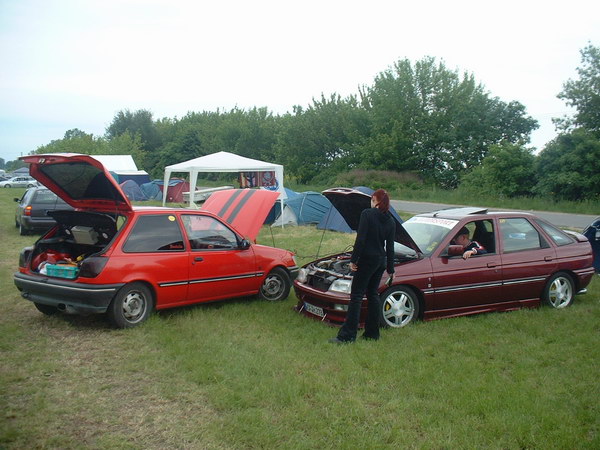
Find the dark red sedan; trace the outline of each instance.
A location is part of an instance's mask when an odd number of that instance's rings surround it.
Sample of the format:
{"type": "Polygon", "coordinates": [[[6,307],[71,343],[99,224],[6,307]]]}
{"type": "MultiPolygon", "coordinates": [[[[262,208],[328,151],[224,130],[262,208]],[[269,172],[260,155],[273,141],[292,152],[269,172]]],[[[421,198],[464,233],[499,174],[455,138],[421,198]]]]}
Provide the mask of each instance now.
{"type": "MultiPolygon", "coordinates": [[[[492,311],[505,311],[528,307],[536,307],[543,302],[554,308],[565,308],[573,302],[575,294],[584,292],[594,273],[591,247],[586,237],[581,234],[562,230],[531,214],[512,212],[491,212],[478,208],[458,208],[414,216],[402,224],[396,223],[395,275],[389,288],[383,278],[379,288],[381,296],[380,322],[383,327],[402,327],[417,319],[433,319],[466,315],[492,311]],[[455,245],[459,234],[464,234],[464,227],[468,230],[469,241],[476,241],[481,251],[465,253],[462,245],[455,245]]],[[[319,259],[304,266],[294,282],[295,291],[299,300],[296,309],[303,314],[334,324],[343,324],[347,310],[353,273],[349,269],[350,253],[346,252],[319,259]]],[[[336,206],[353,230],[357,228],[361,210],[369,207],[370,196],[356,190],[339,188],[322,193],[336,206]]],[[[364,300],[361,321],[366,317],[366,299],[364,300]]]]}
{"type": "Polygon", "coordinates": [[[153,310],[257,294],[264,299],[273,301],[286,299],[298,270],[293,253],[286,250],[255,244],[256,235],[279,194],[264,190],[230,190],[214,193],[200,210],[153,207],[133,207],[116,182],[101,163],[87,155],[65,154],[50,154],[21,157],[23,161],[30,164],[30,173],[76,210],[50,212],[57,224],[30,247],[25,248],[21,253],[18,272],[14,274],[14,282],[24,298],[33,302],[39,311],[48,315],[60,312],[87,314],[92,313],[106,313],[109,320],[117,327],[130,327],[142,323],[153,310]]]}

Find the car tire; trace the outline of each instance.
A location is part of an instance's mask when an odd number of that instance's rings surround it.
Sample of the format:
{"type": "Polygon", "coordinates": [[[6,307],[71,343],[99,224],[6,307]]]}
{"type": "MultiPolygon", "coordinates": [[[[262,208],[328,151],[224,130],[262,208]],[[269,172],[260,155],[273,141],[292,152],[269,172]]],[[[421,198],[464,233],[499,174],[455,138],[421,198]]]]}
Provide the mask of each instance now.
{"type": "Polygon", "coordinates": [[[552,276],[546,285],[543,295],[543,300],[545,304],[557,309],[561,309],[571,305],[573,301],[575,293],[574,288],[574,283],[572,278],[568,273],[560,272],[552,276]]]}
{"type": "Polygon", "coordinates": [[[420,304],[416,294],[409,286],[393,286],[385,291],[380,297],[381,301],[380,310],[380,326],[384,328],[401,328],[416,320],[419,316],[420,312],[420,304]]]}
{"type": "Polygon", "coordinates": [[[28,234],[28,230],[27,229],[23,227],[22,223],[20,223],[18,224],[19,230],[19,234],[22,236],[24,236],[28,234]]]}
{"type": "Polygon", "coordinates": [[[291,287],[291,280],[286,270],[282,268],[278,267],[272,270],[265,278],[265,279],[261,285],[259,293],[260,298],[269,301],[278,301],[286,299],[288,297],[291,287]]]}
{"type": "Polygon", "coordinates": [[[9,188],[12,186],[9,184],[4,185],[5,188],[9,188]]]}
{"type": "Polygon", "coordinates": [[[152,292],[145,284],[138,282],[134,282],[125,285],[118,291],[107,310],[107,318],[112,325],[118,328],[128,328],[136,326],[147,320],[154,307],[154,300],[152,292]]]}
{"type": "Polygon", "coordinates": [[[45,315],[50,316],[57,314],[59,311],[56,307],[39,303],[35,302],[34,303],[36,309],[45,315]]]}

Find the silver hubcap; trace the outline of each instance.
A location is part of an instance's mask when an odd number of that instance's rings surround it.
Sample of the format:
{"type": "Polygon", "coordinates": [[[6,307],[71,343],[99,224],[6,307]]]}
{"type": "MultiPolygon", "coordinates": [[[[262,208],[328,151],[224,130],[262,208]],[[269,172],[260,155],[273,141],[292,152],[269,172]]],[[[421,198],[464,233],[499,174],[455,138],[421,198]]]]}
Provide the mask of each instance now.
{"type": "Polygon", "coordinates": [[[555,308],[563,308],[569,305],[571,301],[573,293],[571,285],[569,281],[562,277],[557,278],[551,283],[549,291],[549,301],[551,305],[555,308]]]}
{"type": "Polygon", "coordinates": [[[284,284],[280,277],[273,275],[269,275],[265,280],[263,284],[261,289],[263,294],[267,299],[271,300],[277,298],[281,293],[284,288],[284,284]]]}
{"type": "Polygon", "coordinates": [[[143,317],[146,310],[146,300],[143,294],[137,291],[133,291],[128,293],[124,300],[122,309],[124,318],[128,321],[133,323],[139,321],[143,317]]]}
{"type": "Polygon", "coordinates": [[[408,324],[413,318],[415,311],[415,307],[413,299],[403,291],[391,292],[384,300],[382,305],[384,321],[391,327],[402,327],[408,324]]]}

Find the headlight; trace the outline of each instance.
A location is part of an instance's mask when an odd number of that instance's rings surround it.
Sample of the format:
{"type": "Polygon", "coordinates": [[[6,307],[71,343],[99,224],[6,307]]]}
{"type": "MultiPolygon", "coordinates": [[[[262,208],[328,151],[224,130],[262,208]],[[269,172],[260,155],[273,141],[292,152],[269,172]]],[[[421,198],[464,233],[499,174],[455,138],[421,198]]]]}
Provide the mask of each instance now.
{"type": "Polygon", "coordinates": [[[304,268],[300,268],[297,276],[296,280],[301,283],[305,283],[307,281],[308,273],[308,269],[304,268]]]}
{"type": "Polygon", "coordinates": [[[344,279],[336,279],[331,285],[329,289],[331,291],[340,292],[349,294],[351,290],[352,280],[344,279]]]}

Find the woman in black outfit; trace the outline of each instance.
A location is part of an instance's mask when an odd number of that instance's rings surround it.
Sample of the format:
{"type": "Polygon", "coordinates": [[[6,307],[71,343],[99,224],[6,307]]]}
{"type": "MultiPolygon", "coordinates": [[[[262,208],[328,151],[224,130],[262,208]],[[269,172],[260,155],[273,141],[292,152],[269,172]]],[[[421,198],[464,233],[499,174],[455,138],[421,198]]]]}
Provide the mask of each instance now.
{"type": "Polygon", "coordinates": [[[394,273],[394,247],[395,223],[389,211],[390,200],[386,190],[380,189],[373,193],[371,200],[371,208],[364,210],[361,215],[353,252],[351,258],[350,268],[354,273],[351,289],[350,301],[346,319],[337,336],[328,340],[333,343],[345,343],[355,341],[359,323],[361,305],[365,292],[368,300],[368,313],[363,338],[375,340],[379,339],[379,310],[380,300],[377,290],[385,269],[391,277],[394,273]]]}

